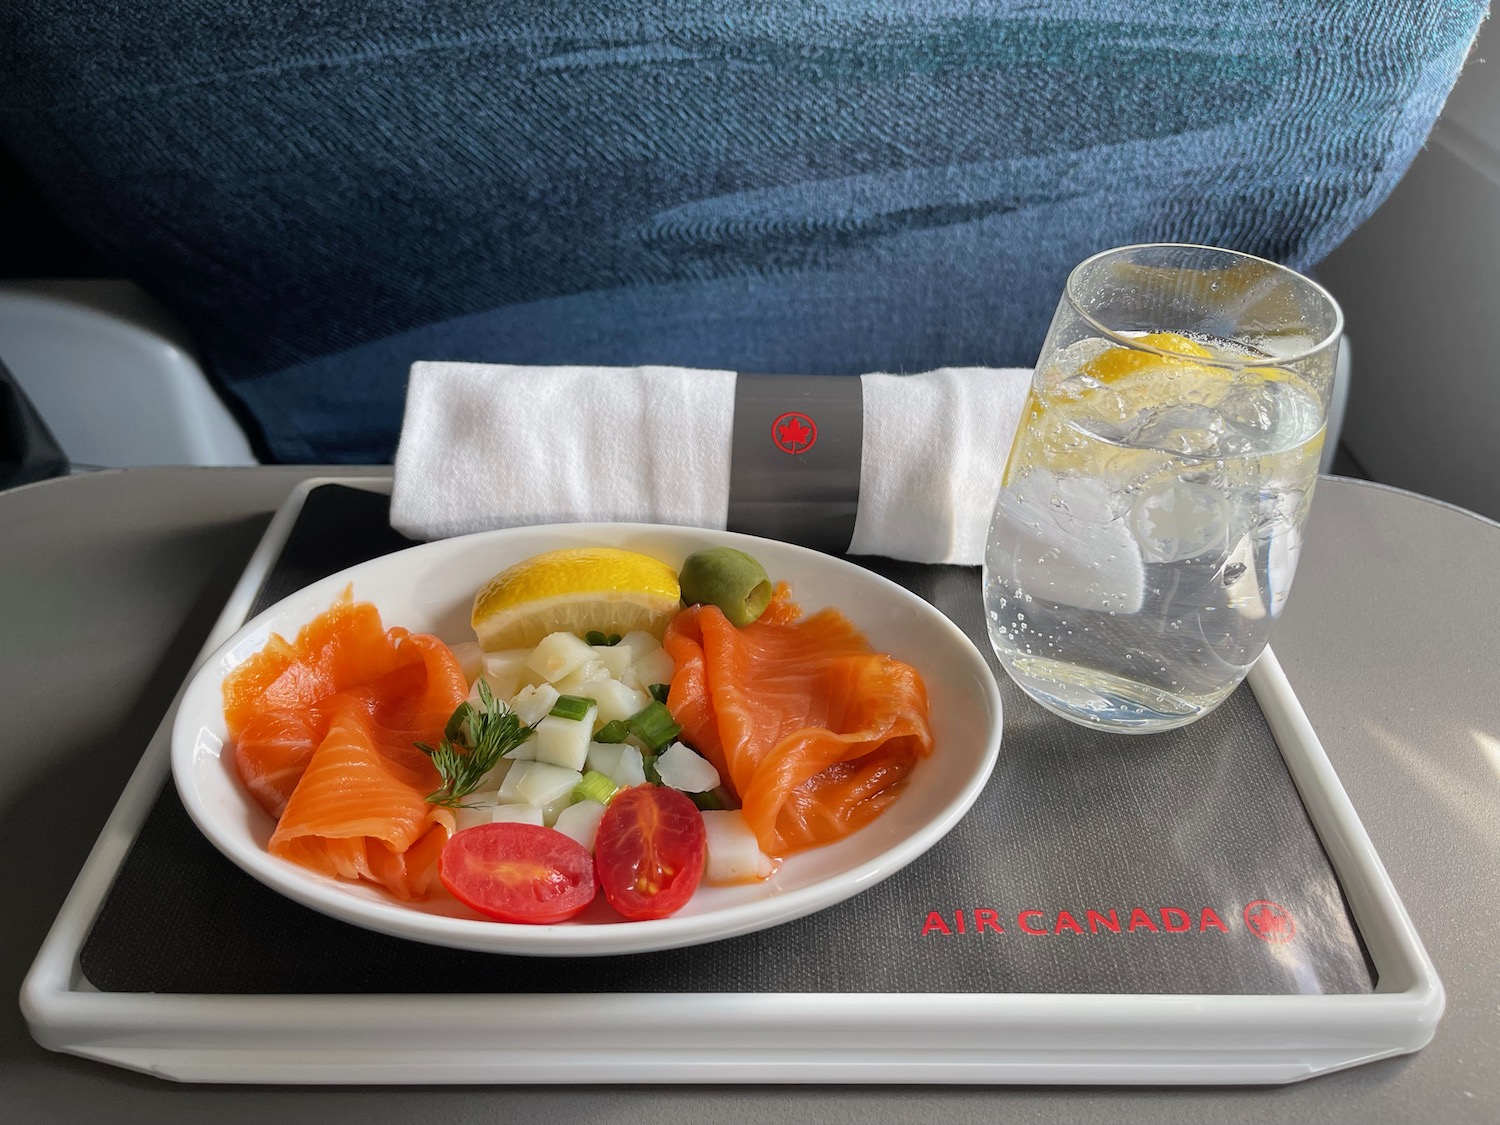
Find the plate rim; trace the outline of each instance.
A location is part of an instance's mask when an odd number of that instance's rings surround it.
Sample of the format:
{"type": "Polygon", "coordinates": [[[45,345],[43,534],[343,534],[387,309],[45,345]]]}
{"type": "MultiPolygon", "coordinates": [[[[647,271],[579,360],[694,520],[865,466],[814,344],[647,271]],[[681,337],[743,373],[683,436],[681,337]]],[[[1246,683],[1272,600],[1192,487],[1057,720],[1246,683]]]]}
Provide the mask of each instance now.
{"type": "Polygon", "coordinates": [[[979,648],[946,614],[904,586],[848,560],[796,544],[722,529],[622,521],[593,521],[498,528],[421,543],[347,567],[296,590],[241,623],[199,663],[187,679],[173,724],[169,758],[173,783],[190,818],[215,849],[264,886],[320,913],[371,931],[427,944],[507,955],[551,957],[604,956],[661,951],[731,938],[776,926],[829,908],[892,876],[934,846],[952,830],[977,800],[996,767],[1003,736],[1003,708],[998,682],[979,648]],[[225,657],[286,605],[312,590],[345,584],[367,566],[422,551],[440,556],[456,550],[453,544],[535,537],[575,539],[582,535],[627,536],[661,534],[700,535],[748,549],[762,543],[883,588],[940,628],[972,667],[991,719],[977,769],[923,827],[842,872],[797,889],[703,913],[630,923],[525,925],[432,914],[340,889],[339,882],[228,838],[200,799],[193,778],[202,723],[185,705],[207,682],[222,679],[225,657]]]}

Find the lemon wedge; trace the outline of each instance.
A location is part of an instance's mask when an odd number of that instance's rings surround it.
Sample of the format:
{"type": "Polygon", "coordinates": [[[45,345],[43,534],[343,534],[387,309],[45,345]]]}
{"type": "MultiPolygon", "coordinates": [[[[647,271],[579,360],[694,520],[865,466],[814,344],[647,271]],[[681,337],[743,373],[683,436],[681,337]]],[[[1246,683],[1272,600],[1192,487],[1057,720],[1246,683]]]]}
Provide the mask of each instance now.
{"type": "Polygon", "coordinates": [[[529,557],[494,576],[476,593],[471,621],[480,644],[487,652],[534,646],[545,636],[556,631],[621,633],[642,629],[660,638],[672,616],[681,608],[677,572],[660,560],[635,552],[615,548],[589,547],[563,549],[529,557]]]}

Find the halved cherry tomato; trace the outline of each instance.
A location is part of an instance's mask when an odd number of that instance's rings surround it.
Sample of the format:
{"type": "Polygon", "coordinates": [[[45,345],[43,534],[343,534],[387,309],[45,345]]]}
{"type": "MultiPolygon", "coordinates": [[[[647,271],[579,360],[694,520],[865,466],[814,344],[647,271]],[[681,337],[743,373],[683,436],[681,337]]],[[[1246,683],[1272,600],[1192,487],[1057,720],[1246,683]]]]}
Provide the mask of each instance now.
{"type": "Polygon", "coordinates": [[[581,912],[595,898],[597,887],[592,856],[580,843],[553,829],[520,822],[499,822],[472,827],[455,834],[445,845],[439,859],[439,878],[455,897],[478,912],[504,922],[543,924],[565,921],[581,912]]]}
{"type": "Polygon", "coordinates": [[[595,843],[595,860],[600,884],[609,903],[629,921],[663,918],[677,911],[687,902],[700,882],[706,859],[706,835],[701,814],[690,798],[674,789],[643,785],[615,794],[601,820],[595,843]]]}

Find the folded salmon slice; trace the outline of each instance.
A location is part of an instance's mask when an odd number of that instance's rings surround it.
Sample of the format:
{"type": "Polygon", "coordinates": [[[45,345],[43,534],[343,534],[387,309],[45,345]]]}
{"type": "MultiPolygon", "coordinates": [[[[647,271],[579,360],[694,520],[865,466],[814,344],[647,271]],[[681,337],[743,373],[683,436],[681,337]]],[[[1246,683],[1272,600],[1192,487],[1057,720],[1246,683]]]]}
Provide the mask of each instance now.
{"type": "Polygon", "coordinates": [[[259,804],[274,817],[279,819],[326,730],[320,716],[309,709],[305,711],[275,710],[256,714],[248,719],[235,742],[235,765],[241,780],[259,804]]]}
{"type": "Polygon", "coordinates": [[[431,763],[406,760],[396,739],[405,735],[380,728],[357,699],[347,698],[334,703],[328,732],[314,752],[269,841],[268,851],[330,876],[378,882],[403,900],[425,896],[435,874],[436,853],[429,857],[415,845],[432,834],[439,850],[455,826],[451,812],[424,799],[440,783],[431,763]]]}
{"type": "Polygon", "coordinates": [[[442,784],[438,772],[414,743],[436,743],[449,716],[467,695],[467,682],[453,653],[436,638],[383,627],[373,606],[353,602],[347,594],[300,632],[294,643],[273,636],[264,650],[226,676],[224,696],[238,774],[257,802],[279,821],[269,843],[269,851],[329,876],[377,882],[402,899],[421,898],[435,885],[437,856],[455,826],[451,812],[424,799],[442,784]]]}
{"type": "Polygon", "coordinates": [[[740,798],[743,811],[764,852],[775,857],[841,838],[868,823],[898,797],[913,766],[933,747],[925,687],[915,668],[872,650],[867,638],[840,612],[829,609],[803,618],[782,584],[763,618],[744,628],[735,628],[715,606],[697,606],[681,612],[668,627],[664,643],[676,666],[667,702],[687,741],[712,762],[740,798]]]}
{"type": "Polygon", "coordinates": [[[348,588],[333,605],[301,629],[292,643],[273,633],[263,649],[236,667],[224,680],[223,691],[226,721],[231,738],[235,738],[254,716],[270,710],[305,711],[319,701],[345,689],[374,681],[399,665],[395,642],[406,635],[406,630],[385,630],[373,604],[354,601],[348,588]]]}

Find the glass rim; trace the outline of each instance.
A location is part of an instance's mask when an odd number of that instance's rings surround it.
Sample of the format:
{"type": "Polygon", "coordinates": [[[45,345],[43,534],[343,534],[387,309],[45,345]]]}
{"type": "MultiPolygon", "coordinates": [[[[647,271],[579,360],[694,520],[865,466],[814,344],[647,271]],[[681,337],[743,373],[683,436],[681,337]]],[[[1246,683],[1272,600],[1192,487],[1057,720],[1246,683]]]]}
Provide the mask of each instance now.
{"type": "Polygon", "coordinates": [[[1313,357],[1339,341],[1342,336],[1345,322],[1341,305],[1323,285],[1304,274],[1280,263],[1249,253],[1224,247],[1192,243],[1150,242],[1113,247],[1094,253],[1074,266],[1066,278],[1063,297],[1079,317],[1109,340],[1136,350],[1172,358],[1190,358],[1207,365],[1235,368],[1292,365],[1313,357]],[[1140,338],[1127,336],[1104,324],[1084,307],[1074,292],[1075,283],[1084,269],[1105,258],[1141,250],[1189,250],[1206,251],[1242,260],[1261,263],[1304,284],[1324,300],[1333,313],[1333,324],[1328,333],[1314,344],[1293,354],[1239,359],[1216,357],[1188,356],[1184,353],[1142,342],[1140,338]]]}

